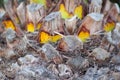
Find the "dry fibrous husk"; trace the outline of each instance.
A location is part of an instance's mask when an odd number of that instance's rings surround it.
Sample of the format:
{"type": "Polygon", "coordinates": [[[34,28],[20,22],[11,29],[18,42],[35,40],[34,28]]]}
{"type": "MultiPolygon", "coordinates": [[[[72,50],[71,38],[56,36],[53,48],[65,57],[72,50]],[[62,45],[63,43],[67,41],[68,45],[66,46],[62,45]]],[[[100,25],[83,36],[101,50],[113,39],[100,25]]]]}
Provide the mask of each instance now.
{"type": "Polygon", "coordinates": [[[17,46],[18,46],[18,45],[20,41],[19,39],[18,41],[18,37],[15,31],[10,28],[7,29],[1,34],[2,38],[5,38],[5,40],[7,47],[12,49],[17,46]]]}
{"type": "Polygon", "coordinates": [[[63,23],[61,17],[60,12],[53,12],[51,13],[47,16],[45,17],[44,22],[45,22],[41,30],[42,30],[49,33],[53,35],[55,34],[54,31],[58,32],[61,33],[59,32],[64,33],[63,27],[63,23]]]}
{"type": "Polygon", "coordinates": [[[115,25],[117,21],[118,16],[120,12],[118,4],[113,4],[113,5],[104,17],[103,20],[103,29],[105,27],[107,23],[112,23],[114,25],[110,27],[109,25],[110,29],[111,27],[115,28],[115,25]]]}
{"type": "Polygon", "coordinates": [[[38,22],[46,15],[45,11],[45,7],[43,5],[37,4],[30,4],[28,5],[27,6],[27,15],[26,13],[28,23],[33,23],[35,27],[36,25],[37,27],[38,22]]]}
{"type": "MultiPolygon", "coordinates": [[[[109,0],[53,0],[50,1],[51,5],[48,9],[49,4],[46,6],[39,4],[27,4],[29,3],[24,4],[22,1],[18,7],[11,4],[17,0],[11,1],[13,0],[6,0],[8,1],[5,5],[6,12],[0,10],[0,18],[5,18],[5,16],[9,16],[5,20],[9,19],[14,24],[16,29],[19,28],[25,31],[22,36],[19,36],[16,30],[15,31],[10,29],[4,29],[3,32],[5,32],[5,37],[1,35],[0,36],[0,64],[4,64],[4,61],[11,66],[6,66],[6,63],[4,66],[0,66],[0,79],[10,78],[16,80],[113,80],[111,79],[120,80],[120,73],[116,71],[120,71],[120,55],[115,55],[114,50],[114,44],[120,49],[120,23],[117,22],[119,12],[118,5],[110,3],[109,0]],[[90,38],[97,33],[102,32],[104,27],[107,22],[114,22],[115,26],[113,30],[109,32],[107,32],[101,36],[101,34],[96,34],[101,37],[90,38]],[[62,3],[65,7],[65,9],[71,17],[67,19],[62,19],[61,16],[60,11],[57,10],[62,3]],[[88,31],[88,38],[87,42],[82,42],[78,35],[82,30],[83,32],[82,37],[84,37],[88,31]],[[75,13],[75,8],[82,6],[83,10],[81,8],[77,11],[82,10],[82,18],[79,18],[75,13]],[[27,36],[25,30],[24,30],[29,23],[31,23],[28,27],[35,27],[33,33],[27,33],[27,36]],[[107,45],[106,43],[100,41],[105,34],[105,38],[103,38],[107,41],[107,45]],[[39,43],[34,39],[40,37],[44,42],[39,41],[39,43]],[[106,49],[109,48],[109,44],[112,44],[112,48],[111,46],[109,52],[106,49]],[[39,23],[40,30],[36,29],[39,23]],[[100,43],[105,45],[98,47],[100,43]],[[3,48],[1,46],[7,44],[7,46],[3,48]],[[98,67],[90,68],[88,67],[92,67],[98,65],[98,67]],[[42,32],[46,33],[41,36],[42,32]],[[60,40],[55,41],[58,37],[60,40]],[[103,62],[102,66],[99,62],[103,62]],[[105,65],[104,62],[109,62],[105,65]],[[16,19],[21,22],[18,23],[16,19]],[[111,71],[113,69],[117,72],[111,71]],[[45,14],[49,11],[48,15],[45,14]]],[[[6,27],[0,24],[0,29],[6,27]]]]}
{"type": "Polygon", "coordinates": [[[120,22],[120,13],[117,18],[117,21],[120,22]]]}
{"type": "Polygon", "coordinates": [[[108,33],[107,34],[107,39],[111,44],[115,45],[119,45],[120,43],[120,23],[116,23],[115,29],[112,31],[108,33]]]}
{"type": "Polygon", "coordinates": [[[15,27],[16,32],[19,34],[23,34],[23,33],[20,28],[19,21],[19,20],[16,14],[16,11],[13,7],[12,1],[10,0],[9,1],[5,1],[4,6],[6,11],[9,16],[9,17],[14,25],[15,27]]]}
{"type": "Polygon", "coordinates": [[[58,67],[59,72],[59,76],[65,79],[66,78],[70,78],[68,77],[72,76],[73,73],[72,72],[71,68],[67,65],[63,64],[59,64],[58,67]]]}
{"type": "Polygon", "coordinates": [[[38,58],[34,58],[34,57],[31,58],[32,55],[25,55],[27,56],[23,57],[22,58],[26,59],[21,61],[26,63],[22,64],[21,64],[19,67],[17,63],[12,64],[11,67],[11,71],[15,71],[15,74],[14,72],[15,75],[14,74],[15,79],[16,80],[20,80],[23,79],[21,80],[27,79],[28,80],[35,79],[40,80],[38,79],[42,80],[47,79],[51,79],[52,80],[57,79],[57,75],[56,77],[55,74],[49,70],[43,65],[39,64],[39,62],[38,58]],[[29,58],[26,58],[27,57],[29,58]]]}
{"type": "Polygon", "coordinates": [[[9,42],[9,43],[14,41],[16,37],[16,32],[10,28],[6,30],[2,35],[2,36],[6,38],[7,42],[9,42]]]}
{"type": "Polygon", "coordinates": [[[120,23],[116,23],[115,28],[114,30],[107,33],[106,34],[100,46],[107,50],[112,51],[114,51],[112,50],[116,48],[117,51],[118,49],[117,54],[119,52],[120,44],[120,23]]]}
{"type": "MultiPolygon", "coordinates": [[[[115,17],[115,19],[116,21],[119,13],[120,13],[120,9],[118,4],[116,3],[114,4],[113,5],[110,11],[110,15],[115,17]]],[[[108,14],[109,14],[109,13],[108,12],[108,14]]]]}
{"type": "Polygon", "coordinates": [[[58,64],[62,62],[62,58],[58,51],[51,45],[49,44],[44,44],[41,49],[41,51],[42,51],[40,55],[42,59],[46,60],[47,62],[54,61],[54,63],[58,64]]]}
{"type": "Polygon", "coordinates": [[[10,63],[12,64],[8,65],[4,73],[4,75],[5,73],[7,77],[14,78],[16,73],[17,73],[18,70],[20,70],[20,67],[17,62],[13,63],[10,63]]]}
{"type": "Polygon", "coordinates": [[[6,78],[7,77],[3,74],[5,73],[0,72],[0,78],[1,80],[5,80],[6,78]]]}
{"type": "Polygon", "coordinates": [[[67,19],[65,21],[65,27],[66,27],[69,34],[74,34],[74,32],[76,28],[76,24],[77,20],[76,16],[71,17],[73,18],[67,19]]]}
{"type": "Polygon", "coordinates": [[[115,70],[120,71],[120,65],[116,65],[118,66],[115,66],[115,70]]]}
{"type": "Polygon", "coordinates": [[[58,46],[58,50],[65,51],[72,51],[78,48],[82,48],[81,49],[83,48],[83,44],[77,36],[67,35],[69,36],[64,36],[59,42],[58,46]]]}
{"type": "Polygon", "coordinates": [[[9,49],[11,53],[11,49],[15,54],[15,56],[22,55],[25,53],[20,53],[19,55],[19,51],[26,51],[27,47],[27,45],[29,41],[24,37],[21,39],[17,37],[15,31],[11,29],[9,29],[2,34],[3,36],[4,37],[5,37],[6,44],[6,48],[5,45],[2,49],[1,47],[1,53],[2,51],[1,55],[4,54],[6,55],[3,56],[7,55],[5,56],[10,56],[10,54],[12,58],[12,54],[7,53],[10,52],[9,51],[9,49]],[[7,49],[8,51],[9,52],[6,53],[7,49]],[[5,49],[4,50],[4,48],[5,48],[5,49]]]}
{"type": "Polygon", "coordinates": [[[96,60],[103,61],[110,57],[110,53],[103,49],[98,47],[99,48],[95,48],[91,54],[91,56],[95,57],[96,60]]]}
{"type": "Polygon", "coordinates": [[[21,23],[21,27],[25,26],[26,18],[26,13],[25,9],[26,11],[25,4],[26,3],[21,2],[23,3],[19,3],[21,4],[17,7],[16,11],[17,9],[17,14],[21,23]]]}
{"type": "Polygon", "coordinates": [[[53,12],[51,13],[43,19],[44,24],[42,25],[39,31],[38,38],[40,43],[57,42],[61,37],[62,39],[63,34],[65,34],[65,32],[63,26],[63,22],[61,18],[60,12],[53,12]]]}
{"type": "Polygon", "coordinates": [[[120,53],[116,54],[118,55],[114,55],[111,59],[111,62],[115,64],[120,64],[120,53]]]}
{"type": "Polygon", "coordinates": [[[10,1],[6,1],[4,5],[5,7],[6,12],[7,12],[15,25],[17,25],[17,19],[16,21],[17,17],[13,8],[12,1],[8,0],[10,1]],[[14,23],[14,21],[15,21],[15,22],[14,23]]]}
{"type": "Polygon", "coordinates": [[[6,13],[4,9],[0,8],[0,19],[2,19],[5,14],[6,13]]]}
{"type": "Polygon", "coordinates": [[[111,9],[112,3],[111,4],[110,0],[103,0],[103,2],[102,13],[105,14],[111,9]]]}
{"type": "Polygon", "coordinates": [[[74,0],[76,1],[72,0],[64,0],[66,10],[70,13],[74,14],[74,11],[77,6],[80,5],[81,1],[82,0],[74,0]]]}
{"type": "Polygon", "coordinates": [[[71,58],[67,61],[67,64],[71,67],[73,68],[71,69],[78,69],[76,70],[80,69],[84,68],[84,69],[89,66],[89,64],[88,60],[83,58],[84,57],[78,56],[71,58]]]}
{"type": "Polygon", "coordinates": [[[82,78],[85,80],[89,79],[90,80],[97,79],[95,80],[99,79],[97,80],[101,79],[99,80],[105,80],[109,79],[108,74],[108,72],[111,70],[108,68],[101,68],[98,70],[97,71],[97,67],[93,67],[95,68],[89,68],[85,74],[86,75],[82,78]]]}
{"type": "Polygon", "coordinates": [[[100,47],[106,50],[111,52],[111,50],[112,52],[115,47],[114,45],[111,45],[107,39],[107,37],[104,37],[101,42],[100,47]]]}
{"type": "Polygon", "coordinates": [[[59,72],[56,65],[55,64],[51,64],[46,68],[51,71],[55,74],[58,75],[59,73],[59,72]]]}
{"type": "Polygon", "coordinates": [[[20,69],[20,67],[17,62],[13,63],[12,63],[10,67],[11,69],[16,71],[20,69]]]}
{"type": "Polygon", "coordinates": [[[27,55],[23,57],[20,57],[18,60],[18,62],[20,65],[33,63],[35,62],[39,62],[37,61],[40,60],[32,55],[27,55]]]}
{"type": "Polygon", "coordinates": [[[18,54],[16,53],[15,53],[13,49],[9,48],[5,49],[1,49],[0,52],[0,57],[4,57],[4,58],[9,60],[16,56],[18,54]]]}
{"type": "Polygon", "coordinates": [[[15,76],[15,80],[22,80],[20,79],[25,80],[38,79],[39,80],[40,79],[44,80],[45,79],[51,79],[52,77],[52,79],[56,78],[53,73],[49,73],[51,72],[49,71],[43,66],[38,65],[35,65],[31,66],[21,66],[21,69],[17,72],[15,76]]]}
{"type": "Polygon", "coordinates": [[[117,80],[119,80],[120,78],[119,74],[120,76],[120,72],[111,72],[112,79],[117,80]]]}
{"type": "Polygon", "coordinates": [[[101,12],[102,4],[103,1],[101,0],[91,0],[91,2],[89,6],[89,13],[93,12],[100,13],[101,12]]]}
{"type": "Polygon", "coordinates": [[[23,38],[22,36],[22,38],[17,44],[15,47],[17,50],[18,48],[18,52],[22,50],[26,50],[27,49],[27,45],[29,42],[29,41],[25,35],[23,38]]]}
{"type": "Polygon", "coordinates": [[[83,20],[81,25],[79,26],[78,33],[79,35],[79,32],[82,31],[80,30],[84,28],[87,29],[90,33],[90,35],[92,35],[96,32],[100,30],[101,30],[102,26],[102,20],[104,15],[99,13],[91,13],[87,15],[83,20]]]}

